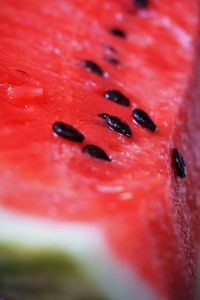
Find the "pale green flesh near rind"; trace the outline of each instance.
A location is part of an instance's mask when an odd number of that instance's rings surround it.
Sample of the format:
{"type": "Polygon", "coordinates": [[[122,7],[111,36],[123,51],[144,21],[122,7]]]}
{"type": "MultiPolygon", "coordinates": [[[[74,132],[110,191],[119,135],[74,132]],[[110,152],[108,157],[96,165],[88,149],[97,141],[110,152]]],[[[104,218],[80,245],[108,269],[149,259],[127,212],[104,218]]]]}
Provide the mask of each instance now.
{"type": "Polygon", "coordinates": [[[7,244],[5,245],[0,245],[0,296],[8,300],[71,300],[103,300],[105,299],[101,294],[88,279],[86,275],[79,265],[75,263],[73,258],[66,254],[60,251],[44,249],[36,250],[26,249],[15,244],[7,244]]]}
{"type": "Polygon", "coordinates": [[[0,208],[0,300],[20,300],[120,300],[161,300],[147,284],[143,281],[129,264],[126,264],[112,252],[100,226],[92,223],[68,222],[61,222],[28,216],[0,208]]]}

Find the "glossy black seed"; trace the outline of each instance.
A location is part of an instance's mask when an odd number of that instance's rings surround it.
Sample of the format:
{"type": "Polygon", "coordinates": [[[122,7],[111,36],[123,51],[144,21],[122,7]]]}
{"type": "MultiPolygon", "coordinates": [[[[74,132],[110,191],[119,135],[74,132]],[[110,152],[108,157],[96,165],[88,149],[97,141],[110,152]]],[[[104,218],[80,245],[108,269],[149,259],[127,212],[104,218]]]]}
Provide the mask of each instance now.
{"type": "Polygon", "coordinates": [[[153,121],[147,113],[141,109],[134,109],[132,112],[133,119],[139,124],[145,128],[149,129],[149,130],[154,132],[155,130],[156,132],[157,127],[153,121]]]}
{"type": "Polygon", "coordinates": [[[172,157],[173,163],[175,167],[177,175],[181,178],[185,178],[187,176],[187,172],[186,167],[183,156],[180,153],[175,147],[172,151],[172,157]]]}
{"type": "Polygon", "coordinates": [[[105,92],[104,95],[105,98],[114,102],[120,105],[125,106],[130,106],[130,102],[129,99],[120,92],[116,90],[109,90],[105,92]]]}
{"type": "Polygon", "coordinates": [[[87,145],[83,148],[83,152],[85,152],[92,157],[94,157],[98,159],[106,160],[107,161],[111,161],[111,160],[104,150],[99,147],[95,145],[94,145],[90,144],[92,145],[87,145]]]}
{"type": "Polygon", "coordinates": [[[85,68],[94,73],[98,74],[99,76],[103,76],[104,72],[102,70],[97,64],[92,61],[88,60],[86,60],[85,62],[84,60],[84,64],[85,68]]]}
{"type": "Polygon", "coordinates": [[[52,127],[53,131],[59,136],[65,139],[66,139],[81,143],[82,142],[83,142],[85,138],[84,138],[83,134],[76,129],[70,125],[62,122],[55,122],[52,127]]]}
{"type": "Polygon", "coordinates": [[[100,118],[105,119],[107,125],[113,130],[123,135],[128,137],[132,137],[132,131],[129,125],[125,122],[119,119],[118,117],[104,113],[102,113],[98,115],[100,118]]]}
{"type": "Polygon", "coordinates": [[[136,6],[140,8],[146,8],[148,6],[149,2],[149,0],[133,0],[136,6]]]}
{"type": "Polygon", "coordinates": [[[118,28],[111,28],[110,31],[111,34],[121,38],[126,38],[126,33],[122,30],[118,28]]]}
{"type": "Polygon", "coordinates": [[[111,57],[105,57],[105,60],[110,63],[116,65],[120,64],[119,63],[119,60],[115,58],[111,57]]]}

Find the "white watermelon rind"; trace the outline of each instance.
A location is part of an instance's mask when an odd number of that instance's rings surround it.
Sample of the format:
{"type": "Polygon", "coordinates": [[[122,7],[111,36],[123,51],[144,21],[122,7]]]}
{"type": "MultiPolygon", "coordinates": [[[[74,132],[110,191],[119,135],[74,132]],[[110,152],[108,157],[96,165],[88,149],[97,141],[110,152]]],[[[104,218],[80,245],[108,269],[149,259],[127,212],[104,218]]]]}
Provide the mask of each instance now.
{"type": "MultiPolygon", "coordinates": [[[[2,261],[2,266],[0,263],[0,281],[6,273],[6,268],[13,268],[21,265],[21,270],[13,269],[10,274],[10,280],[14,281],[14,275],[18,272],[18,285],[23,285],[23,282],[20,283],[20,275],[23,280],[25,273],[32,281],[35,273],[36,283],[41,273],[50,275],[46,280],[50,282],[50,292],[53,285],[51,282],[57,282],[57,294],[54,295],[52,300],[64,300],[67,295],[67,300],[131,300],[135,299],[146,300],[156,300],[158,298],[148,285],[144,282],[126,265],[119,260],[110,250],[105,240],[100,228],[93,224],[70,222],[59,222],[26,216],[6,210],[1,210],[0,215],[1,224],[0,229],[0,261],[2,261]],[[39,262],[43,261],[44,266],[43,271],[39,262]],[[4,261],[7,253],[7,265],[4,261]],[[31,273],[26,272],[29,268],[31,273]],[[34,275],[31,271],[34,270],[34,275]],[[49,273],[47,271],[49,267],[49,273]]],[[[40,295],[40,300],[52,299],[48,294],[48,288],[45,287],[47,292],[40,295]]],[[[16,296],[11,300],[25,300],[16,296]]],[[[30,297],[26,300],[36,300],[30,297]]],[[[10,293],[14,287],[10,286],[10,293]]],[[[36,285],[35,290],[39,289],[36,285]]],[[[53,291],[49,294],[53,295],[53,291]]]]}

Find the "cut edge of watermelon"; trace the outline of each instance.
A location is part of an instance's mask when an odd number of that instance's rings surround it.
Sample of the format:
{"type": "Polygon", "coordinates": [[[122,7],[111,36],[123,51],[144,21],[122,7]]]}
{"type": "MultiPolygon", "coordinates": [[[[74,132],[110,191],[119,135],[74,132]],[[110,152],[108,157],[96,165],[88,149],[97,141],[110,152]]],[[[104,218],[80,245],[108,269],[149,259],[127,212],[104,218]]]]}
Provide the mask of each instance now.
{"type": "Polygon", "coordinates": [[[158,298],[152,289],[131,269],[117,258],[111,251],[106,243],[100,228],[96,226],[89,224],[74,222],[52,222],[48,220],[43,220],[39,218],[29,217],[7,210],[1,209],[0,214],[1,223],[0,232],[0,248],[7,248],[12,251],[27,251],[31,250],[31,253],[43,253],[51,251],[56,254],[65,253],[67,261],[75,262],[75,266],[77,266],[83,274],[84,278],[83,282],[89,282],[89,286],[95,289],[99,295],[104,295],[99,299],[104,299],[127,300],[132,300],[134,295],[134,299],[147,300],[157,300],[158,298]]]}

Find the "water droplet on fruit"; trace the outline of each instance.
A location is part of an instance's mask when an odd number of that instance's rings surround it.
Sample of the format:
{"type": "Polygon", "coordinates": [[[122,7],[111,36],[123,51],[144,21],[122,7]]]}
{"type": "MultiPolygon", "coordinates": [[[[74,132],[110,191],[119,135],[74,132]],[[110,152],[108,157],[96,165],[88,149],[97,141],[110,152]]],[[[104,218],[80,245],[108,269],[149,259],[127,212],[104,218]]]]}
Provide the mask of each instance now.
{"type": "Polygon", "coordinates": [[[17,69],[9,71],[9,79],[6,83],[10,85],[17,86],[26,85],[35,87],[36,86],[40,86],[40,82],[34,78],[24,70],[22,69],[17,69]]]}
{"type": "Polygon", "coordinates": [[[10,104],[17,107],[22,108],[28,108],[33,105],[40,102],[43,99],[44,95],[44,91],[42,87],[36,86],[28,86],[24,85],[18,86],[13,86],[11,85],[7,87],[7,98],[10,104]]]}
{"type": "Polygon", "coordinates": [[[129,192],[124,192],[126,193],[122,193],[120,196],[120,199],[124,201],[131,200],[133,197],[133,193],[129,192]]]}
{"type": "Polygon", "coordinates": [[[94,81],[90,80],[87,80],[84,82],[85,86],[90,87],[96,87],[97,85],[94,81]]]}
{"type": "Polygon", "coordinates": [[[28,108],[33,105],[37,103],[40,103],[41,101],[44,97],[44,91],[42,87],[41,88],[41,83],[27,72],[27,71],[22,68],[17,68],[19,69],[12,69],[8,70],[8,75],[0,85],[0,89],[1,99],[3,99],[13,106],[20,108],[28,108]]]}
{"type": "Polygon", "coordinates": [[[61,52],[59,48],[55,47],[53,51],[54,51],[55,54],[60,55],[61,52]]]}
{"type": "Polygon", "coordinates": [[[98,191],[107,193],[110,192],[110,193],[121,192],[124,190],[124,187],[119,185],[115,186],[111,185],[104,185],[98,184],[96,187],[98,191]]]}
{"type": "Polygon", "coordinates": [[[109,74],[106,70],[104,73],[104,78],[108,78],[109,76],[109,74]]]}
{"type": "Polygon", "coordinates": [[[80,43],[75,39],[71,41],[71,47],[74,48],[81,48],[80,45],[80,43]]]}
{"type": "Polygon", "coordinates": [[[123,14],[120,12],[116,12],[115,17],[116,19],[120,21],[123,20],[123,14]]]}

